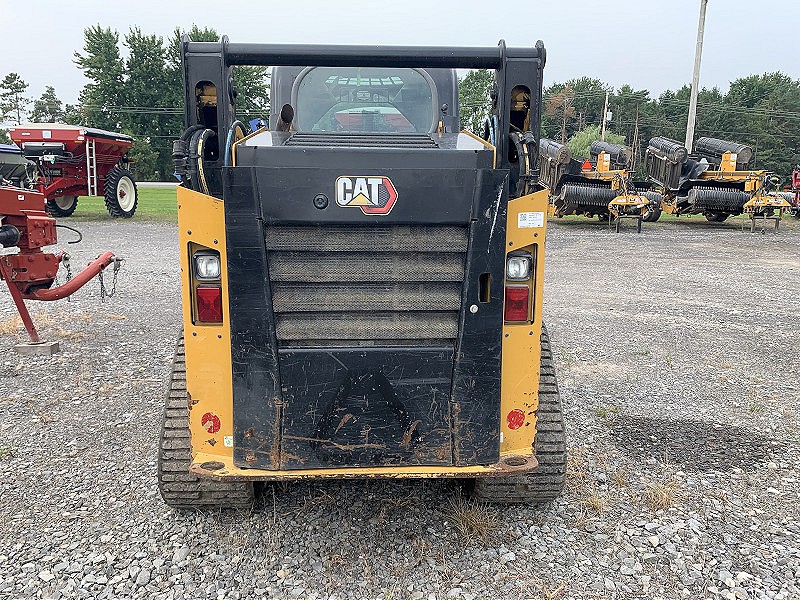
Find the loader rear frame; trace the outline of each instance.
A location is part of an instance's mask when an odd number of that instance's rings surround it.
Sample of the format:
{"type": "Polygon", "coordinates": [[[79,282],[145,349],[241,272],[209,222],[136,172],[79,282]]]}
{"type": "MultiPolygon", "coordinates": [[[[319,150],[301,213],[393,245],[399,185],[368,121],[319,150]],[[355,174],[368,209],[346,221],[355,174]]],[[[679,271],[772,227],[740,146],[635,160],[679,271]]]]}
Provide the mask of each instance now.
{"type": "MultiPolygon", "coordinates": [[[[565,463],[563,426],[546,333],[541,320],[547,193],[534,191],[544,48],[434,48],[292,46],[232,44],[225,37],[219,43],[183,41],[187,129],[174,146],[175,167],[185,180],[178,192],[184,318],[183,332],[161,440],[160,485],[165,502],[175,507],[238,504],[251,493],[237,482],[336,477],[524,477],[513,486],[477,485],[479,496],[504,502],[541,502],[553,499],[563,486],[565,463]],[[418,70],[430,84],[436,108],[431,130],[414,133],[324,133],[294,128],[297,83],[314,67],[418,70]],[[459,132],[455,68],[494,68],[496,83],[490,141],[459,132]],[[236,119],[232,65],[278,65],[273,74],[272,128],[246,134],[236,119]],[[219,256],[219,270],[212,279],[199,276],[197,256],[219,256]],[[520,280],[507,280],[509,257],[529,262],[529,270],[520,280]],[[385,272],[361,267],[370,262],[387,266],[387,284],[364,283],[385,272]],[[202,321],[207,296],[214,295],[213,323],[202,321]],[[547,417],[538,428],[540,394],[547,394],[547,417]],[[347,313],[329,303],[329,298],[348,298],[347,313]],[[363,301],[368,292],[381,300],[376,309],[363,301]]],[[[365,85],[394,85],[392,77],[364,76],[365,85]]]]}

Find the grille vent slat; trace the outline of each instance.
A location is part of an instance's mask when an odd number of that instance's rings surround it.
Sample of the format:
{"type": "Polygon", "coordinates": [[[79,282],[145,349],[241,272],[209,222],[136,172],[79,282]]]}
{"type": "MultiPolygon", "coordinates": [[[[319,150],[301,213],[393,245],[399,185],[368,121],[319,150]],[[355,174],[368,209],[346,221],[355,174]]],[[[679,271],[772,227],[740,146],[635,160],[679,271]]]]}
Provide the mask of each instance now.
{"type": "Polygon", "coordinates": [[[468,237],[467,227],[384,226],[368,227],[269,225],[265,231],[277,335],[280,346],[310,347],[334,344],[364,346],[383,344],[439,345],[452,342],[457,337],[468,237]]]}
{"type": "Polygon", "coordinates": [[[273,310],[278,313],[297,312],[342,311],[374,311],[378,310],[405,311],[459,311],[461,302],[461,283],[445,284],[361,284],[354,286],[335,284],[276,284],[273,293],[273,310]]]}
{"type": "Polygon", "coordinates": [[[456,338],[458,331],[458,313],[426,313],[416,314],[396,312],[388,313],[342,313],[285,314],[276,316],[276,331],[279,340],[326,340],[330,339],[347,340],[414,340],[422,338],[456,338]]]}
{"type": "Polygon", "coordinates": [[[303,281],[314,282],[378,282],[383,281],[400,282],[409,280],[414,281],[463,281],[464,273],[463,257],[455,253],[440,254],[410,253],[378,253],[371,251],[365,253],[345,252],[341,253],[319,252],[273,252],[270,257],[270,277],[272,281],[287,282],[303,281]]]}
{"type": "Polygon", "coordinates": [[[268,227],[266,231],[267,250],[278,251],[304,251],[313,250],[331,252],[349,251],[366,252],[371,250],[384,251],[449,252],[466,252],[468,243],[468,236],[466,228],[446,226],[438,227],[416,227],[408,226],[355,228],[347,226],[286,226],[268,227]]]}

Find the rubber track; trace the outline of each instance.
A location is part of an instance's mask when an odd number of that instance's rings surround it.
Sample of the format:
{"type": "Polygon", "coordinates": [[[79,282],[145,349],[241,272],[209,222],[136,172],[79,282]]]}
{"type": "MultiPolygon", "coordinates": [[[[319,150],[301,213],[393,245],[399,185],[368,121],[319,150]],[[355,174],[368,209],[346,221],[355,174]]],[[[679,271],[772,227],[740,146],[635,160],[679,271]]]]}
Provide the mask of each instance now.
{"type": "Polygon", "coordinates": [[[188,472],[191,461],[191,443],[188,422],[189,417],[185,362],[184,344],[182,336],[177,343],[166,401],[159,448],[158,467],[158,484],[161,495],[167,505],[179,509],[227,508],[250,509],[254,497],[253,484],[248,482],[224,482],[198,477],[188,472]]]}
{"type": "Polygon", "coordinates": [[[543,327],[541,337],[541,352],[539,398],[539,406],[537,412],[537,430],[534,442],[534,447],[539,466],[532,472],[523,476],[477,478],[471,494],[478,499],[494,503],[511,503],[541,504],[552,501],[562,493],[565,484],[567,454],[562,410],[549,338],[546,328],[543,327]]]}

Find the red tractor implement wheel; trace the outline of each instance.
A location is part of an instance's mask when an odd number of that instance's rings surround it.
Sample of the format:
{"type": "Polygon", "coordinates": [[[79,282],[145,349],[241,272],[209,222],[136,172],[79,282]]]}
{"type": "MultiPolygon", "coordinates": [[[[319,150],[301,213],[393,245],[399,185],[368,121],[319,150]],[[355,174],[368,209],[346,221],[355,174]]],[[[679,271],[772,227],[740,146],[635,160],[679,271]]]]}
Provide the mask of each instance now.
{"type": "Polygon", "coordinates": [[[46,206],[47,212],[54,217],[67,217],[72,215],[76,209],[78,200],[78,196],[60,196],[46,200],[46,206]]]}
{"type": "Polygon", "coordinates": [[[105,203],[109,214],[113,217],[118,217],[129,218],[133,216],[136,210],[138,202],[138,191],[131,172],[119,166],[115,166],[109,173],[106,178],[104,188],[105,203]]]}

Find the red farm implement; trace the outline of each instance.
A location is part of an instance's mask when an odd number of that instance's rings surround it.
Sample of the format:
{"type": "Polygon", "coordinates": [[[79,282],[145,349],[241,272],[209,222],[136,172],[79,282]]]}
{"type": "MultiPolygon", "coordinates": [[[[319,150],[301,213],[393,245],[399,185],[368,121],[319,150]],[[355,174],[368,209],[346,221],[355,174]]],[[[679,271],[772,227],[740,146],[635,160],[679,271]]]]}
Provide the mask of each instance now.
{"type": "Polygon", "coordinates": [[[791,187],[790,191],[792,195],[789,199],[789,201],[792,206],[790,210],[794,216],[800,218],[800,164],[793,171],[791,177],[791,187]]]}
{"type": "Polygon", "coordinates": [[[45,198],[40,192],[9,186],[0,186],[0,247],[7,249],[17,248],[19,252],[0,255],[0,276],[6,283],[32,343],[29,348],[40,344],[39,336],[24,301],[29,300],[51,301],[61,299],[71,295],[113,263],[115,275],[121,261],[110,252],[102,253],[84,269],[73,277],[69,275],[69,256],[63,251],[56,253],[43,252],[43,248],[57,243],[56,220],[45,212],[45,198]],[[62,263],[67,267],[68,279],[63,285],[54,286],[59,268],[62,263]]]}
{"type": "Polygon", "coordinates": [[[128,169],[127,153],[134,141],[128,135],[96,129],[53,123],[36,123],[17,126],[8,131],[12,141],[19,147],[26,158],[36,163],[39,174],[36,187],[46,198],[47,211],[54,216],[63,217],[72,215],[77,205],[78,196],[103,196],[109,214],[113,217],[131,218],[137,208],[138,194],[132,173],[128,169]]]}

